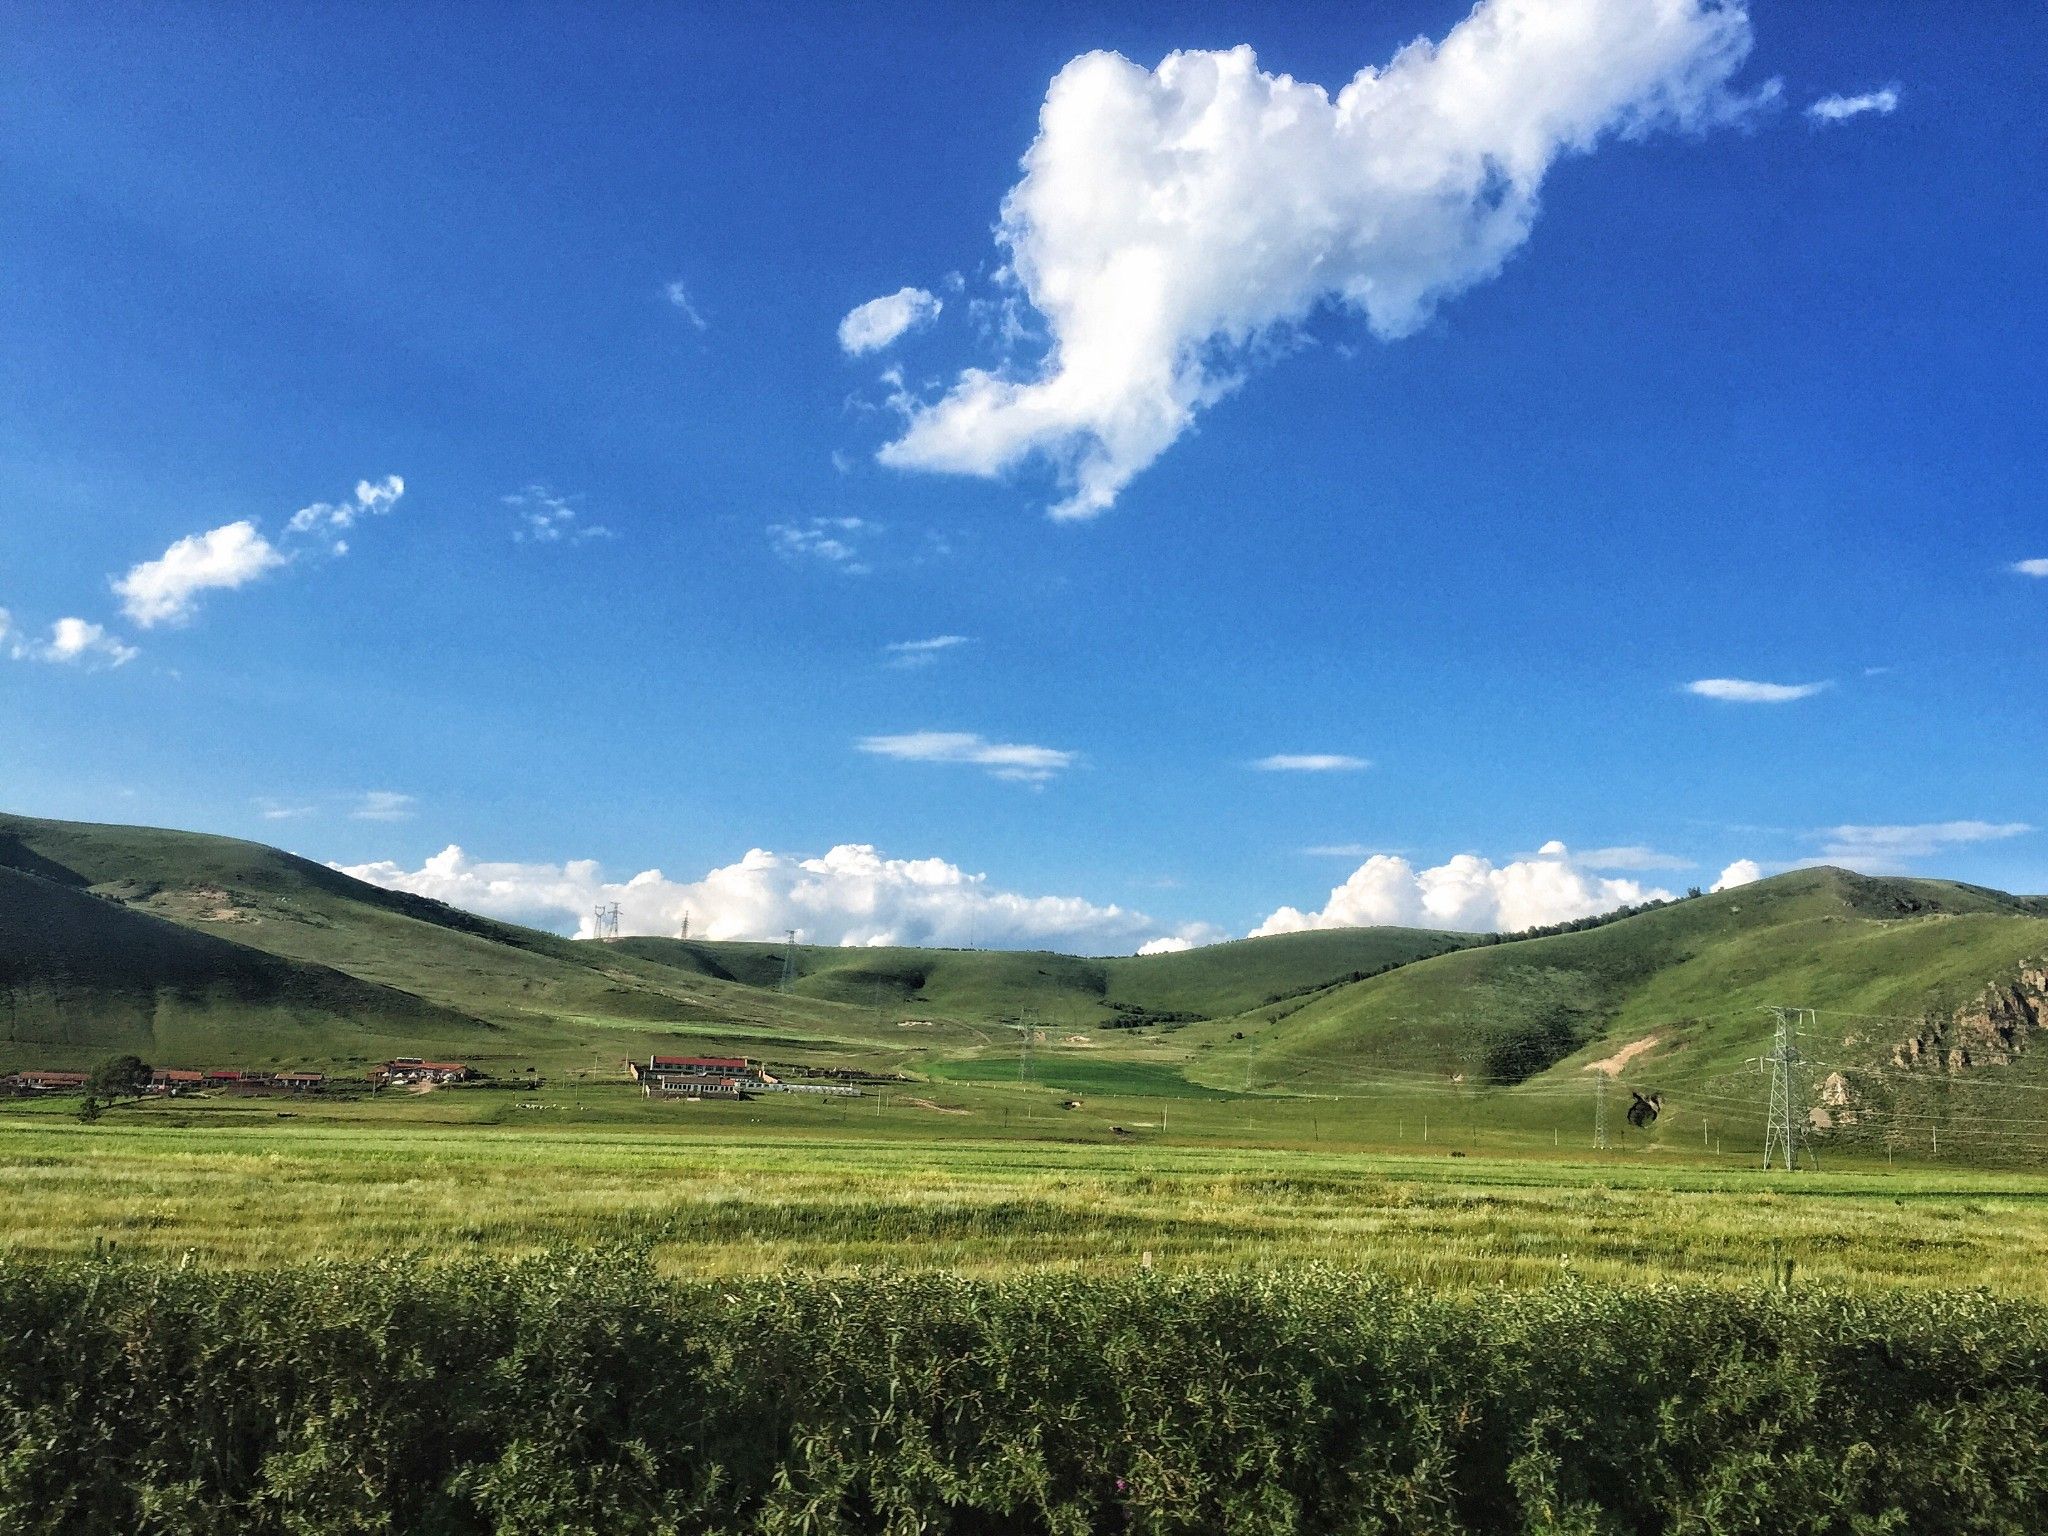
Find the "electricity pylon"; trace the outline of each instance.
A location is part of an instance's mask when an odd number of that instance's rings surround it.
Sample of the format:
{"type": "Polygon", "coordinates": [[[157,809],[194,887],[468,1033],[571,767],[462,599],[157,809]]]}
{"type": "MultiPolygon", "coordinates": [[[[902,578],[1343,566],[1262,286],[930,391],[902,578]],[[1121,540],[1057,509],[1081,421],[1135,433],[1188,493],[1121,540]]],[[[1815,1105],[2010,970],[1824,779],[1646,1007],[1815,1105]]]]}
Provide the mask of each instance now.
{"type": "MultiPolygon", "coordinates": [[[[1803,1060],[1798,1044],[1798,1029],[1801,1016],[1812,1011],[1771,1006],[1768,1010],[1777,1019],[1773,1050],[1756,1062],[1759,1067],[1769,1066],[1771,1078],[1762,1167],[1768,1171],[1777,1160],[1787,1172],[1796,1169],[1801,1152],[1802,1101],[1799,1068],[1803,1060]]],[[[1805,1150],[1809,1165],[1815,1165],[1810,1147],[1805,1150]]]]}
{"type": "Polygon", "coordinates": [[[783,993],[789,993],[797,976],[797,930],[786,930],[786,944],[778,990],[783,993]]]}

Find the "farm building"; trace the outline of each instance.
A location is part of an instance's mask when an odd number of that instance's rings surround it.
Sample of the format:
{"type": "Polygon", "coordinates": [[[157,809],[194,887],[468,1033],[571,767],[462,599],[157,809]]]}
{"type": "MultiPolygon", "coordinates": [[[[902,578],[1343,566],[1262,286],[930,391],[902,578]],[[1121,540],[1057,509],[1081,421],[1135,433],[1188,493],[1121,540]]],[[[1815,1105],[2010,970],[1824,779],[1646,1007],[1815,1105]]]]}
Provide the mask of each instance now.
{"type": "Polygon", "coordinates": [[[197,1070],[157,1068],[152,1073],[149,1089],[150,1093],[168,1097],[196,1091],[205,1085],[205,1074],[197,1070]]]}
{"type": "Polygon", "coordinates": [[[706,1098],[741,1098],[748,1090],[774,1086],[776,1081],[758,1064],[746,1058],[652,1055],[644,1066],[636,1062],[629,1064],[647,1096],[706,1098]]]}
{"type": "Polygon", "coordinates": [[[312,1092],[321,1090],[326,1082],[326,1076],[322,1072],[280,1072],[271,1079],[273,1085],[296,1092],[312,1092]]]}
{"type": "Polygon", "coordinates": [[[371,1076],[376,1083],[390,1085],[431,1084],[436,1085],[468,1081],[481,1075],[464,1063],[429,1061],[418,1058],[396,1058],[373,1069],[371,1076]]]}
{"type": "Polygon", "coordinates": [[[85,1088],[88,1082],[88,1074],[80,1072],[25,1069],[4,1080],[5,1086],[17,1092],[32,1093],[63,1093],[76,1092],[85,1088]]]}

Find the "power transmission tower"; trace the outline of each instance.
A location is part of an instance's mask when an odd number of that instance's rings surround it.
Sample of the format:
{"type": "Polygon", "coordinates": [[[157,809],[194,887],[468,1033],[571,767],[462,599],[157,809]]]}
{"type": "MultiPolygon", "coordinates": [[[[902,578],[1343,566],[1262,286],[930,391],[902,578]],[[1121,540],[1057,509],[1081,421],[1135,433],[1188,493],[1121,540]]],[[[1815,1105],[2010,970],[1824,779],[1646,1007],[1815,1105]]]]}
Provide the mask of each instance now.
{"type": "Polygon", "coordinates": [[[1604,1151],[1610,1149],[1607,1126],[1607,1093],[1609,1074],[1603,1070],[1595,1073],[1595,1142],[1597,1150],[1604,1151]]]}
{"type": "Polygon", "coordinates": [[[689,937],[690,919],[691,913],[687,909],[683,915],[679,938],[686,941],[689,937]]]}
{"type": "Polygon", "coordinates": [[[595,937],[601,942],[609,943],[617,940],[619,936],[620,910],[617,903],[613,903],[608,906],[600,903],[595,909],[595,937]]]}
{"type": "Polygon", "coordinates": [[[786,930],[786,944],[778,990],[783,993],[787,993],[791,990],[797,974],[797,930],[786,930]]]}
{"type": "MultiPolygon", "coordinates": [[[[1803,1060],[1798,1044],[1798,1029],[1801,1015],[1812,1011],[1774,1007],[1766,1009],[1776,1018],[1775,1044],[1769,1054],[1756,1060],[1759,1067],[1767,1066],[1772,1069],[1764,1146],[1763,1167],[1768,1171],[1778,1159],[1787,1172],[1796,1169],[1801,1152],[1800,1134],[1802,1118],[1799,1068],[1803,1060]]],[[[1810,1147],[1805,1151],[1810,1166],[1816,1166],[1810,1147]]]]}

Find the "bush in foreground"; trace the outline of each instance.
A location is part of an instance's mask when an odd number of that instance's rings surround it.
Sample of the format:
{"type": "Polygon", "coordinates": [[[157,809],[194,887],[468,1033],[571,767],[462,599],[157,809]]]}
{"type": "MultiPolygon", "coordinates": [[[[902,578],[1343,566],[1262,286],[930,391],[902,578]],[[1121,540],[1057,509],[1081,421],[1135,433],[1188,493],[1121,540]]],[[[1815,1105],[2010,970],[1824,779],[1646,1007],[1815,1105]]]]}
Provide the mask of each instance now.
{"type": "Polygon", "coordinates": [[[1853,1295],[1582,1287],[1440,1299],[1345,1274],[972,1283],[939,1275],[672,1285],[632,1258],[573,1255],[501,1267],[320,1266],[242,1275],[107,1262],[0,1266],[0,1531],[28,1533],[835,1532],[1989,1532],[2048,1530],[2048,1310],[1971,1295],[1853,1295]]]}

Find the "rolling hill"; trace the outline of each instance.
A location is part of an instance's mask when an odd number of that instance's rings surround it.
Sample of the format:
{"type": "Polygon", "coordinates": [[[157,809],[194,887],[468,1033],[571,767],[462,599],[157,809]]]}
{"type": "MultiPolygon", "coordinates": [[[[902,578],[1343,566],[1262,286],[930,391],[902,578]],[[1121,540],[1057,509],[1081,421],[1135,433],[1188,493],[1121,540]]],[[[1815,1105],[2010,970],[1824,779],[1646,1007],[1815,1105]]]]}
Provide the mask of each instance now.
{"type": "Polygon", "coordinates": [[[1143,957],[1083,958],[1041,952],[798,947],[787,990],[782,945],[631,938],[607,944],[568,940],[377,887],[260,844],[189,833],[0,817],[0,1067],[85,1065],[118,1048],[188,1064],[356,1063],[399,1052],[459,1053],[486,1066],[584,1070],[651,1049],[718,1047],[1017,1089],[1027,1047],[1039,1088],[1144,1095],[1275,1095],[1343,1102],[1345,1116],[1401,1115],[1430,1102],[1538,1130],[1582,1121],[1596,1081],[1667,1093],[1671,1106],[1651,1136],[1702,1135],[1717,1106],[1755,1116],[1755,1058],[1771,1046],[1773,1005],[1801,1010],[1812,1100],[1837,1131],[1982,1123],[2048,1139],[2048,1052],[2028,1048],[2048,1014],[2048,901],[1964,885],[1807,869],[1548,937],[1515,939],[1387,928],[1319,931],[1143,957]]]}

